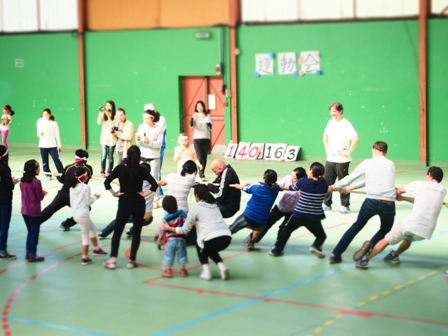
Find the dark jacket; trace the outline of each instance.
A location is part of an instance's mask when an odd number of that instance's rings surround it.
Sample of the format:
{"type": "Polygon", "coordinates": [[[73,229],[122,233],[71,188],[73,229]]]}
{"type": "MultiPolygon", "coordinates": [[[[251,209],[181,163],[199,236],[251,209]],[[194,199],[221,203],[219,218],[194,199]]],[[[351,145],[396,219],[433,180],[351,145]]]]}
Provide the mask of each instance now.
{"type": "Polygon", "coordinates": [[[71,178],[73,175],[75,170],[80,167],[84,168],[87,172],[88,176],[88,180],[85,183],[87,184],[93,174],[93,170],[91,166],[89,165],[84,161],[79,161],[81,162],[76,162],[66,166],[63,171],[62,175],[57,177],[58,181],[63,184],[63,185],[60,191],[63,192],[69,193],[70,187],[70,182],[71,178]]]}
{"type": "Polygon", "coordinates": [[[210,184],[207,185],[208,190],[214,194],[216,198],[218,204],[221,205],[227,209],[236,213],[240,208],[241,195],[241,191],[233,187],[229,187],[230,184],[239,184],[240,182],[238,177],[236,173],[233,168],[228,164],[221,173],[213,182],[220,185],[217,186],[210,184]]]}
{"type": "Polygon", "coordinates": [[[12,203],[13,194],[13,190],[15,186],[12,181],[11,170],[8,166],[5,165],[0,175],[0,205],[11,205],[12,203]]]}

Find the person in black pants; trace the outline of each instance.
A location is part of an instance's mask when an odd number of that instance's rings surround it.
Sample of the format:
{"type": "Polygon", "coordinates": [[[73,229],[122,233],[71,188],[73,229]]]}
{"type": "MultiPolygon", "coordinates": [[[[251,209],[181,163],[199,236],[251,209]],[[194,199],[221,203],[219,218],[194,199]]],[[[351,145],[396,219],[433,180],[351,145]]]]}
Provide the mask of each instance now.
{"type": "Polygon", "coordinates": [[[157,190],[157,183],[148,171],[140,165],[141,152],[137,146],[133,145],[127,150],[127,157],[122,164],[118,165],[104,181],[105,188],[113,195],[119,198],[115,229],[112,239],[111,252],[111,259],[105,262],[103,266],[110,269],[115,269],[121,235],[128,219],[132,214],[133,220],[133,233],[131,246],[130,259],[127,264],[127,268],[134,268],[139,266],[136,262],[136,257],[140,242],[140,237],[145,209],[145,197],[157,190]],[[120,191],[116,192],[112,189],[111,182],[118,177],[120,184],[120,191]],[[142,187],[144,179],[152,186],[148,191],[143,192],[142,187]]]}
{"type": "MultiPolygon", "coordinates": [[[[69,198],[70,182],[71,178],[76,168],[83,168],[87,171],[88,178],[85,183],[87,184],[93,174],[93,170],[91,166],[87,164],[88,156],[89,156],[88,152],[82,149],[78,149],[75,153],[76,158],[74,162],[64,168],[62,174],[54,173],[59,182],[63,184],[62,188],[58,192],[56,196],[50,204],[43,209],[41,217],[41,224],[45,222],[53,216],[57,211],[66,206],[70,206],[70,196],[69,198]]],[[[71,216],[61,223],[60,227],[65,231],[69,231],[72,226],[76,225],[76,221],[71,216]]]]}
{"type": "Polygon", "coordinates": [[[197,101],[195,108],[195,112],[192,117],[190,121],[190,127],[194,127],[193,142],[195,151],[202,168],[199,172],[199,177],[204,181],[206,180],[204,172],[206,167],[207,161],[207,156],[210,150],[210,132],[212,128],[212,120],[208,110],[207,110],[203,101],[197,101]]]}

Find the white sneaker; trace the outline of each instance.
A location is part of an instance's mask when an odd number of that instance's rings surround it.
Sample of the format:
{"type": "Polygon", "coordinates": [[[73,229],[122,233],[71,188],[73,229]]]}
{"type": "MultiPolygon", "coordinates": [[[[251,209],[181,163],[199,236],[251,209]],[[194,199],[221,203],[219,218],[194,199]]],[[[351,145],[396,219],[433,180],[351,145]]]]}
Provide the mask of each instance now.
{"type": "Polygon", "coordinates": [[[309,250],[312,254],[316,255],[319,259],[324,259],[325,257],[325,255],[320,251],[316,248],[312,246],[309,250]]]}
{"type": "Polygon", "coordinates": [[[341,214],[346,214],[350,213],[350,209],[351,208],[342,206],[339,212],[341,214]]]}
{"type": "Polygon", "coordinates": [[[221,269],[220,271],[221,277],[222,280],[226,280],[229,279],[229,271],[226,267],[225,269],[221,269]]]}
{"type": "Polygon", "coordinates": [[[211,273],[204,270],[204,271],[201,272],[200,277],[205,280],[211,280],[212,278],[212,277],[211,273]]]}

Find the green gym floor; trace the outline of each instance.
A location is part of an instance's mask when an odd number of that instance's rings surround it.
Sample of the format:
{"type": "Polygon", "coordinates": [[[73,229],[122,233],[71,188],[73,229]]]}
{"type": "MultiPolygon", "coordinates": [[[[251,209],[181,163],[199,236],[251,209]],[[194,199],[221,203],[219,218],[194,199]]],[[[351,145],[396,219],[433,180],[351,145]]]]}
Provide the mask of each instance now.
{"type": "MultiPolygon", "coordinates": [[[[408,252],[402,255],[400,265],[385,264],[382,259],[389,249],[371,261],[368,270],[356,269],[351,258],[355,250],[379,228],[379,218],[374,217],[359,234],[343,256],[344,263],[329,265],[328,257],[338,240],[355,219],[364,197],[356,193],[351,196],[351,214],[339,215],[339,196],[335,194],[334,212],[328,213],[324,225],[328,237],[323,249],[328,258],[322,260],[307,252],[314,237],[304,228],[296,231],[286,247],[284,256],[275,258],[267,255],[276,237],[278,222],[259,245],[260,251],[248,252],[241,243],[250,231],[243,230],[234,235],[231,245],[222,255],[230,271],[230,279],[222,282],[216,265],[210,266],[214,277],[210,282],[198,278],[201,270],[194,247],[189,249],[188,278],[176,275],[170,279],[160,277],[163,251],[159,251],[152,240],[163,213],[162,208],[154,211],[155,222],[142,230],[142,241],[137,258],[140,268],[126,269],[126,258],[129,254],[130,242],[123,234],[116,270],[105,269],[102,265],[107,257],[92,257],[93,265],[80,266],[81,237],[78,225],[64,233],[58,226],[71,212],[67,206],[41,226],[38,253],[47,259],[41,263],[24,262],[26,231],[20,212],[21,203],[20,188],[15,186],[13,211],[7,249],[18,256],[17,260],[0,262],[0,299],[3,306],[2,325],[4,335],[100,335],[332,335],[448,335],[448,283],[444,273],[448,266],[448,209],[443,208],[432,240],[415,243],[408,252]]],[[[94,192],[102,193],[102,198],[92,205],[91,217],[99,230],[105,227],[115,216],[117,200],[104,190],[103,181],[99,176],[99,152],[92,152],[89,161],[94,169],[94,177],[89,184],[94,192]]],[[[227,160],[235,169],[243,183],[261,180],[264,170],[270,168],[276,170],[280,178],[288,174],[297,166],[309,167],[311,161],[277,162],[242,160],[227,160]]],[[[426,167],[418,164],[397,163],[396,186],[403,186],[411,181],[425,179],[426,167]]],[[[10,166],[20,178],[24,162],[32,158],[40,160],[38,149],[27,149],[12,145],[10,149],[10,166]]],[[[48,193],[42,204],[43,208],[50,203],[61,186],[57,180],[47,181],[42,175],[41,180],[48,193]]],[[[167,150],[162,170],[163,174],[176,171],[171,152],[167,150]]],[[[396,223],[411,211],[411,204],[397,203],[396,223]]],[[[61,159],[65,166],[74,160],[74,151],[64,150],[61,159]]],[[[110,238],[98,242],[106,252],[110,252],[110,238]]],[[[250,197],[243,193],[241,212],[250,197]]],[[[446,179],[441,183],[448,186],[448,171],[445,166],[446,179]]],[[[352,171],[360,160],[355,160],[350,167],[352,171]]],[[[210,181],[214,175],[207,166],[210,181]]]]}

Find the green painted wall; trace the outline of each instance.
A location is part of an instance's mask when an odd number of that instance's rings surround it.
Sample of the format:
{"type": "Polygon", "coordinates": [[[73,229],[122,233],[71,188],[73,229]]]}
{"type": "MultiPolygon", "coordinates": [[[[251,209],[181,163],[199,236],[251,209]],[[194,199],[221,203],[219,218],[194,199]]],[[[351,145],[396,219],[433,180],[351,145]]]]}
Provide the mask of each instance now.
{"type": "Polygon", "coordinates": [[[419,160],[418,33],[417,21],[366,22],[284,25],[241,27],[238,32],[238,44],[240,48],[239,65],[239,127],[240,141],[255,142],[283,142],[302,146],[301,155],[324,156],[322,135],[329,118],[328,106],[335,101],[340,101],[344,107],[344,116],[352,122],[360,137],[360,142],[353,156],[359,158],[370,156],[370,148],[377,139],[389,142],[389,154],[391,158],[403,160],[419,160]],[[320,51],[322,75],[308,75],[301,77],[279,75],[255,77],[255,53],[297,52],[313,50],[320,51]]]}
{"type": "MultiPolygon", "coordinates": [[[[219,28],[209,28],[207,29],[184,29],[133,31],[109,32],[91,32],[86,34],[86,69],[88,124],[88,144],[92,146],[99,146],[99,136],[100,128],[96,123],[98,106],[110,99],[114,100],[117,106],[125,109],[129,120],[136,126],[142,123],[143,105],[152,101],[167,120],[167,148],[173,148],[176,144],[178,134],[183,124],[179,121],[182,114],[180,77],[185,76],[216,76],[215,67],[219,60],[220,55],[219,28]],[[199,40],[195,38],[195,34],[198,30],[211,32],[211,38],[206,40],[199,40]]],[[[228,29],[224,28],[222,36],[224,45],[228,47],[228,29]]],[[[230,134],[230,121],[226,128],[226,133],[230,134]]],[[[222,54],[227,58],[229,53],[225,49],[222,54]]],[[[230,117],[227,112],[226,121],[230,117]]]]}
{"type": "Polygon", "coordinates": [[[448,46],[447,42],[448,23],[448,19],[435,19],[429,21],[428,28],[429,33],[428,36],[428,90],[427,111],[428,115],[428,158],[430,163],[448,162],[448,152],[446,144],[448,139],[448,46]]]}
{"type": "Polygon", "coordinates": [[[61,134],[61,141],[63,145],[80,145],[79,96],[79,75],[77,45],[76,35],[65,33],[57,34],[11,35],[0,36],[0,44],[2,51],[0,55],[0,105],[10,104],[16,113],[13,118],[7,143],[38,144],[36,124],[41,112],[45,108],[50,108],[58,123],[61,134]]]}
{"type": "MultiPolygon", "coordinates": [[[[285,142],[302,146],[302,156],[323,156],[322,133],[329,118],[328,105],[334,101],[343,102],[345,109],[345,117],[351,121],[360,135],[360,143],[354,154],[355,159],[369,156],[371,144],[378,139],[387,141],[390,146],[389,157],[398,160],[419,161],[418,23],[414,20],[254,26],[240,27],[238,31],[238,112],[239,140],[251,142],[285,142]],[[270,52],[303,51],[317,50],[321,53],[322,75],[255,77],[255,54],[270,52]]],[[[181,102],[180,77],[185,76],[215,76],[214,68],[220,57],[219,29],[223,30],[224,57],[228,65],[228,28],[214,28],[204,29],[169,29],[114,32],[87,32],[85,37],[87,130],[89,146],[98,146],[100,128],[96,123],[97,107],[109,99],[115,100],[118,106],[125,108],[130,118],[137,126],[140,122],[143,105],[150,101],[155,103],[168,122],[168,147],[173,147],[180,128],[181,102]],[[213,34],[210,40],[196,40],[194,34],[199,30],[207,30],[213,34]]],[[[42,109],[48,107],[52,109],[60,126],[63,144],[77,146],[81,144],[80,106],[77,38],[75,34],[60,33],[56,34],[0,35],[0,45],[5,52],[0,53],[0,105],[9,104],[16,110],[8,142],[38,145],[34,126],[42,109]],[[18,59],[23,60],[23,67],[15,67],[18,59]]],[[[448,29],[448,19],[435,19],[428,22],[428,147],[430,162],[448,162],[448,152],[443,144],[447,138],[448,98],[446,91],[448,84],[448,51],[444,34],[448,29]]],[[[230,107],[226,111],[226,142],[231,140],[230,107]]],[[[229,84],[229,65],[225,70],[225,82],[229,84]]]]}

